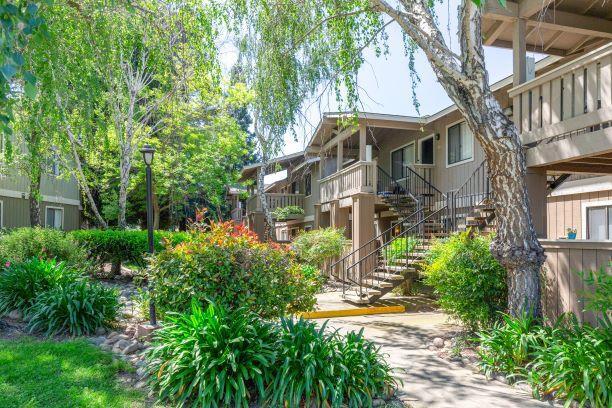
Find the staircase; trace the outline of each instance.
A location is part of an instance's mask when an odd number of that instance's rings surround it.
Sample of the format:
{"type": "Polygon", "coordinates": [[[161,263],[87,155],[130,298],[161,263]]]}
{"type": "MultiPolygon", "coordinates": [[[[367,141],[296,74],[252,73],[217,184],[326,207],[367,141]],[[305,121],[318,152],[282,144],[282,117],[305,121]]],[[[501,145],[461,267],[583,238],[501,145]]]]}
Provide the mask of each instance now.
{"type": "Polygon", "coordinates": [[[485,232],[494,227],[495,212],[489,186],[488,170],[484,161],[460,188],[454,191],[444,194],[410,167],[406,166],[401,180],[396,180],[379,167],[377,193],[382,202],[397,216],[397,222],[374,238],[342,258],[331,266],[331,274],[343,283],[343,298],[349,302],[359,304],[368,304],[377,300],[407,280],[418,277],[424,258],[434,239],[446,237],[449,233],[470,228],[477,228],[485,232]]]}

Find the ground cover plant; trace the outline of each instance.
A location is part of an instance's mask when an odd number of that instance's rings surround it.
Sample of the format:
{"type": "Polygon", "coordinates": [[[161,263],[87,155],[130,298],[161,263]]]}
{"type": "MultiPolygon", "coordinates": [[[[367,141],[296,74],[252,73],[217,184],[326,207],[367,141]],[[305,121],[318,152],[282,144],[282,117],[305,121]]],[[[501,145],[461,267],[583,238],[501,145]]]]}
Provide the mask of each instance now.
{"type": "Polygon", "coordinates": [[[600,327],[593,327],[585,323],[581,325],[573,314],[562,315],[552,327],[541,324],[526,315],[516,318],[505,316],[502,322],[478,334],[479,354],[483,371],[489,375],[498,372],[508,374],[512,381],[527,381],[531,386],[536,397],[561,399],[566,401],[566,408],[575,400],[581,407],[588,403],[593,407],[609,407],[612,402],[612,395],[608,394],[612,387],[612,378],[609,374],[612,369],[612,326],[608,318],[604,316],[600,327]]]}
{"type": "Polygon", "coordinates": [[[57,341],[40,341],[30,338],[21,338],[17,340],[0,340],[0,407],[56,408],[72,407],[77,408],[137,408],[145,406],[145,396],[136,390],[124,388],[117,382],[117,375],[129,370],[128,364],[119,360],[113,360],[112,356],[83,340],[57,341]]]}
{"type": "Polygon", "coordinates": [[[202,231],[194,232],[189,240],[168,248],[152,257],[147,273],[151,279],[156,305],[161,313],[172,311],[185,311],[189,309],[193,295],[203,304],[213,301],[218,304],[231,308],[246,306],[263,317],[278,317],[288,313],[313,309],[316,300],[314,295],[319,290],[320,282],[308,269],[304,269],[296,260],[294,254],[286,247],[277,244],[259,242],[257,236],[243,226],[238,226],[230,222],[213,224],[202,231]]]}
{"type": "Polygon", "coordinates": [[[7,262],[4,268],[0,272],[0,316],[8,313],[16,309],[23,314],[27,313],[34,303],[36,298],[39,294],[57,286],[63,282],[76,279],[78,274],[71,269],[67,267],[65,263],[42,259],[34,258],[21,262],[7,262]]]}
{"type": "Polygon", "coordinates": [[[265,393],[265,386],[270,380],[272,367],[276,359],[276,335],[271,324],[261,321],[259,317],[243,308],[230,311],[223,307],[211,304],[204,311],[200,306],[198,301],[193,301],[190,313],[169,315],[164,326],[156,335],[156,344],[148,353],[150,380],[160,399],[171,401],[179,406],[199,406],[206,407],[229,406],[246,407],[250,401],[261,401],[265,393]]]}
{"type": "Polygon", "coordinates": [[[469,232],[460,232],[449,237],[435,242],[425,258],[423,273],[425,277],[424,282],[434,288],[434,292],[438,297],[438,302],[442,309],[472,329],[485,327],[498,317],[498,313],[505,310],[507,306],[507,296],[506,271],[493,257],[490,252],[491,236],[485,236],[469,232]]]}
{"type": "Polygon", "coordinates": [[[16,262],[25,261],[31,258],[53,259],[64,262],[67,266],[79,271],[88,272],[91,267],[87,257],[87,252],[71,235],[55,229],[35,227],[36,228],[21,228],[13,230],[5,234],[0,237],[0,261],[5,262],[16,262]]]}
{"type": "Polygon", "coordinates": [[[201,309],[199,302],[194,300],[189,313],[168,315],[167,322],[155,335],[154,345],[147,353],[149,381],[161,401],[183,406],[229,406],[246,407],[253,402],[259,402],[265,406],[323,406],[338,407],[347,405],[353,407],[370,406],[373,398],[386,395],[396,384],[391,374],[391,369],[376,346],[364,338],[362,333],[349,333],[346,337],[308,321],[284,318],[277,322],[265,320],[246,308],[228,309],[222,305],[209,304],[205,310],[201,309]]]}
{"type": "Polygon", "coordinates": [[[99,283],[81,280],[63,283],[38,294],[28,312],[28,326],[31,331],[42,332],[48,336],[66,332],[73,336],[77,336],[93,334],[99,327],[107,327],[115,320],[118,307],[118,292],[113,289],[107,288],[99,283]]]}

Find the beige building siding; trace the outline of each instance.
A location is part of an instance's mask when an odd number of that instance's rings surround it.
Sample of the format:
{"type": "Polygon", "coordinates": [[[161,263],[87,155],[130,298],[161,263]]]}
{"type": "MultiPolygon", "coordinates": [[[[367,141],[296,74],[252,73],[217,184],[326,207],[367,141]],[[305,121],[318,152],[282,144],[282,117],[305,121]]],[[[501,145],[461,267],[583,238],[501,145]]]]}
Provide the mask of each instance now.
{"type": "Polygon", "coordinates": [[[566,229],[572,227],[577,229],[577,239],[586,239],[583,233],[584,226],[583,213],[582,215],[584,203],[589,203],[601,201],[607,201],[612,200],[612,190],[600,191],[583,193],[549,197],[547,202],[548,236],[549,239],[557,239],[566,236],[566,229]]]}
{"type": "Polygon", "coordinates": [[[78,206],[65,204],[61,204],[49,202],[41,202],[41,223],[45,226],[46,218],[46,207],[62,208],[64,213],[63,220],[63,230],[68,231],[74,230],[80,228],[80,211],[78,206]]]}
{"type": "MultiPolygon", "coordinates": [[[[2,228],[10,228],[30,227],[29,203],[28,199],[3,196],[0,196],[0,201],[2,204],[2,228]]],[[[45,201],[41,203],[41,223],[45,226],[46,207],[48,206],[63,209],[63,224],[64,230],[71,230],[78,229],[80,225],[80,211],[77,205],[59,204],[45,201]]]]}
{"type": "Polygon", "coordinates": [[[20,198],[1,196],[0,199],[2,203],[2,228],[14,228],[28,226],[30,225],[29,218],[29,200],[20,198]]]}

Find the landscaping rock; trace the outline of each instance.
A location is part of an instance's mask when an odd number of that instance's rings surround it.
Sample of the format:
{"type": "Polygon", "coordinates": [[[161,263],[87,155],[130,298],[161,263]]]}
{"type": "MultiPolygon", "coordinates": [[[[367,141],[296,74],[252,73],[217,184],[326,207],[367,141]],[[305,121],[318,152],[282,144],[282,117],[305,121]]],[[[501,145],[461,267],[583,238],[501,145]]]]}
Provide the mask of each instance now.
{"type": "Polygon", "coordinates": [[[386,401],[380,398],[376,398],[372,400],[372,407],[382,407],[386,405],[386,401]]]}
{"type": "Polygon", "coordinates": [[[113,345],[108,343],[102,343],[100,346],[101,349],[105,351],[112,351],[113,345]]]}
{"type": "Polygon", "coordinates": [[[18,310],[13,310],[7,314],[8,318],[15,320],[21,320],[22,318],[22,313],[18,310]]]}
{"type": "Polygon", "coordinates": [[[123,339],[121,339],[114,344],[112,351],[116,353],[122,353],[123,350],[131,344],[129,340],[123,339]]]}
{"type": "Polygon", "coordinates": [[[107,339],[111,339],[117,336],[118,334],[119,336],[119,333],[115,331],[111,332],[107,337],[107,339]]]}
{"type": "Polygon", "coordinates": [[[106,328],[102,327],[98,327],[95,332],[95,335],[98,336],[104,336],[107,332],[106,328]]]}
{"type": "Polygon", "coordinates": [[[89,339],[89,342],[95,345],[99,346],[103,344],[106,340],[106,337],[102,336],[96,336],[98,337],[93,337],[89,339]]]}
{"type": "Polygon", "coordinates": [[[442,338],[436,337],[435,339],[434,337],[433,344],[434,346],[440,349],[444,347],[444,341],[442,338]]]}
{"type": "Polygon", "coordinates": [[[153,332],[159,328],[159,326],[154,326],[150,324],[137,324],[134,336],[139,339],[144,338],[142,339],[150,340],[153,332]]]}
{"type": "Polygon", "coordinates": [[[141,348],[141,344],[139,342],[135,341],[133,341],[133,342],[123,349],[122,352],[125,355],[129,355],[137,351],[141,348]]]}
{"type": "Polygon", "coordinates": [[[112,346],[115,343],[120,340],[117,336],[113,336],[115,337],[107,337],[105,342],[104,343],[104,344],[112,346]]]}

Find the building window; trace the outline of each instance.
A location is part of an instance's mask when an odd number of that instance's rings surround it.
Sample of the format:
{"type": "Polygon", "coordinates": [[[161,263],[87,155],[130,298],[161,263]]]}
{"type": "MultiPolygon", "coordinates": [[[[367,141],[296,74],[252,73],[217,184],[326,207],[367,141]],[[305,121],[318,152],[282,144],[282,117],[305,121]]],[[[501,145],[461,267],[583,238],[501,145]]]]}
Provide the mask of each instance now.
{"type": "Polygon", "coordinates": [[[391,158],[392,164],[391,168],[392,176],[395,180],[403,178],[405,174],[404,169],[405,166],[409,166],[414,164],[415,160],[415,145],[413,141],[412,143],[391,152],[391,158]]]}
{"type": "Polygon", "coordinates": [[[295,181],[291,183],[291,194],[299,194],[299,186],[297,182],[295,181]]]}
{"type": "Polygon", "coordinates": [[[447,166],[458,164],[473,159],[473,136],[466,123],[467,122],[461,122],[447,128],[447,166]]]}
{"type": "Polygon", "coordinates": [[[601,97],[602,94],[601,89],[601,63],[598,62],[596,66],[596,78],[597,98],[597,104],[596,109],[601,109],[602,104],[601,97]]]}
{"type": "Polygon", "coordinates": [[[60,171],[59,156],[54,147],[50,158],[48,160],[48,170],[49,174],[56,176],[60,176],[60,171]]]}
{"type": "Polygon", "coordinates": [[[434,165],[434,136],[432,135],[419,141],[419,154],[420,164],[427,165],[434,165]]]}
{"type": "Polygon", "coordinates": [[[63,218],[64,212],[63,208],[57,207],[46,207],[45,218],[45,226],[48,228],[63,229],[63,218]]]}
{"type": "Polygon", "coordinates": [[[599,206],[587,207],[586,211],[587,225],[587,239],[598,240],[610,240],[612,236],[612,205],[607,205],[603,206],[599,206]]]}
{"type": "Polygon", "coordinates": [[[311,173],[307,173],[309,174],[306,174],[304,179],[305,189],[305,194],[306,196],[310,196],[312,192],[311,187],[311,173]]]}

